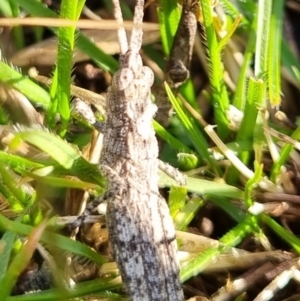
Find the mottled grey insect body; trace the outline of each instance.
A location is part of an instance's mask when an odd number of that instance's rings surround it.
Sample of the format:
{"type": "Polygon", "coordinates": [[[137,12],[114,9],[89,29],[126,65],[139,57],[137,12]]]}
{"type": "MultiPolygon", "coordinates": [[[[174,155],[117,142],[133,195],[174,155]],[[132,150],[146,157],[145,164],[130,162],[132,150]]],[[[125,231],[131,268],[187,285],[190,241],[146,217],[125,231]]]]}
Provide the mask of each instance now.
{"type": "MultiPolygon", "coordinates": [[[[130,298],[134,301],[182,301],[183,297],[179,275],[179,267],[177,259],[177,250],[174,226],[166,202],[160,195],[158,189],[158,145],[152,125],[152,119],[156,111],[156,107],[150,99],[154,75],[150,68],[143,66],[139,52],[142,39],[142,33],[141,24],[143,16],[143,1],[137,0],[134,23],[137,27],[133,31],[129,49],[123,44],[128,42],[124,36],[124,30],[120,28],[119,37],[121,49],[120,69],[114,76],[107,95],[107,118],[104,130],[103,148],[100,161],[100,167],[107,175],[110,183],[108,188],[112,196],[108,201],[107,210],[107,224],[114,255],[130,298]]],[[[122,24],[118,1],[114,0],[115,15],[120,24],[122,24]]]]}

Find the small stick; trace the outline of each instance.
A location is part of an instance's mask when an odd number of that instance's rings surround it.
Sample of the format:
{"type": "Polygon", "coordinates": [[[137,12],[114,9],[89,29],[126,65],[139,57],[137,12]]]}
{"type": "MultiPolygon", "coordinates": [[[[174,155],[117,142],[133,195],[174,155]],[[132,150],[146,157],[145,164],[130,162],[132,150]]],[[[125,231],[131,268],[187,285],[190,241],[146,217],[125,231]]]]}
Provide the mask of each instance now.
{"type": "Polygon", "coordinates": [[[183,84],[189,77],[190,73],[189,71],[193,50],[197,28],[197,18],[200,14],[199,1],[197,0],[183,0],[182,13],[180,21],[175,36],[169,60],[167,66],[167,76],[168,74],[167,82],[172,86],[176,88],[183,84]]]}

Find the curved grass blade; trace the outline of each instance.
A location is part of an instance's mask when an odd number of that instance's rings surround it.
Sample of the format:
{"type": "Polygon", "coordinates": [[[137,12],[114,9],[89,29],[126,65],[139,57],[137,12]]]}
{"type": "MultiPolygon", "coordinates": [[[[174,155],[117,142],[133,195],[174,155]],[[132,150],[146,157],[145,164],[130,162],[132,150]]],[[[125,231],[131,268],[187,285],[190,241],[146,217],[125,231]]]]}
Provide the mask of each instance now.
{"type": "Polygon", "coordinates": [[[220,239],[220,242],[224,244],[219,246],[206,249],[203,253],[189,261],[187,264],[182,267],[181,272],[181,281],[183,282],[196,275],[203,271],[206,266],[210,264],[210,262],[214,260],[217,255],[229,249],[228,248],[236,246],[247,234],[251,232],[252,228],[251,227],[252,222],[251,221],[252,215],[251,218],[247,217],[234,228],[231,230],[220,239]]]}
{"type": "MultiPolygon", "coordinates": [[[[74,241],[69,238],[63,236],[58,234],[53,233],[49,231],[45,230],[41,235],[40,240],[43,243],[51,245],[56,247],[62,250],[73,253],[73,254],[85,257],[99,264],[103,264],[107,260],[97,253],[93,251],[87,246],[77,241],[74,241]]],[[[34,227],[15,221],[11,221],[0,214],[0,232],[11,231],[20,234],[25,235],[29,235],[34,229],[34,227]]]]}
{"type": "Polygon", "coordinates": [[[0,60],[0,80],[1,84],[13,87],[14,88],[23,94],[27,97],[33,102],[37,105],[41,106],[46,109],[50,103],[50,96],[47,91],[46,91],[35,83],[29,78],[24,76],[13,68],[4,62],[0,60]]]}

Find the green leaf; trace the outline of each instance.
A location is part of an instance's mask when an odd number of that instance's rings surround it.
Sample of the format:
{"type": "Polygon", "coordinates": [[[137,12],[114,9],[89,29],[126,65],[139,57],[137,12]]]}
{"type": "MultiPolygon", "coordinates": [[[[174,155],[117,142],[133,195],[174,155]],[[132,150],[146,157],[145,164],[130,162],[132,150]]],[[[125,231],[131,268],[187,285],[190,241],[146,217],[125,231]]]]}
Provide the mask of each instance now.
{"type": "Polygon", "coordinates": [[[8,88],[12,87],[14,88],[23,94],[33,102],[37,105],[47,108],[50,103],[50,98],[49,93],[35,83],[27,77],[24,76],[13,68],[4,62],[0,60],[0,82],[8,88]]]}
{"type": "Polygon", "coordinates": [[[170,54],[174,37],[180,20],[180,12],[176,0],[160,0],[160,4],[158,8],[158,14],[160,26],[160,30],[162,39],[163,49],[164,47],[164,52],[167,56],[170,54]]]}
{"type": "Polygon", "coordinates": [[[8,231],[4,233],[1,239],[0,244],[2,247],[0,251],[0,284],[1,282],[1,281],[5,275],[6,274],[10,259],[16,237],[16,234],[10,231],[8,231]]]}
{"type": "MultiPolygon", "coordinates": [[[[75,26],[69,27],[60,27],[58,30],[58,51],[56,67],[51,88],[52,101],[47,114],[49,124],[52,129],[54,129],[56,125],[57,114],[59,114],[61,123],[60,130],[60,135],[64,136],[66,132],[71,114],[70,113],[70,94],[72,63],[75,44],[75,26]]],[[[83,1],[81,1],[80,9],[78,0],[62,0],[61,6],[60,17],[63,18],[75,21],[79,18],[81,12],[83,1]]]]}
{"type": "Polygon", "coordinates": [[[54,160],[62,166],[67,169],[71,169],[74,164],[75,160],[81,157],[80,156],[79,152],[71,145],[66,142],[56,135],[42,130],[37,130],[32,129],[26,130],[15,133],[15,138],[11,142],[11,146],[17,147],[21,140],[25,141],[35,146],[43,151],[53,158],[54,160]]]}
{"type": "MultiPolygon", "coordinates": [[[[102,264],[106,262],[106,259],[97,253],[93,251],[87,246],[79,242],[71,240],[71,239],[58,234],[56,234],[46,230],[42,234],[40,239],[43,243],[51,245],[56,247],[62,250],[73,253],[73,254],[83,256],[99,264],[102,264]]],[[[6,218],[0,214],[0,232],[11,231],[20,234],[25,235],[29,235],[34,229],[34,227],[15,221],[11,221],[6,218]]]]}
{"type": "Polygon", "coordinates": [[[187,131],[188,135],[190,135],[191,141],[193,142],[194,146],[198,152],[200,157],[207,162],[215,169],[216,173],[219,173],[216,171],[219,171],[219,167],[215,164],[215,161],[210,158],[208,151],[208,146],[205,138],[197,126],[194,119],[190,118],[185,112],[179,99],[174,96],[168,84],[165,81],[165,86],[167,94],[171,102],[173,107],[176,111],[179,117],[187,131]]]}

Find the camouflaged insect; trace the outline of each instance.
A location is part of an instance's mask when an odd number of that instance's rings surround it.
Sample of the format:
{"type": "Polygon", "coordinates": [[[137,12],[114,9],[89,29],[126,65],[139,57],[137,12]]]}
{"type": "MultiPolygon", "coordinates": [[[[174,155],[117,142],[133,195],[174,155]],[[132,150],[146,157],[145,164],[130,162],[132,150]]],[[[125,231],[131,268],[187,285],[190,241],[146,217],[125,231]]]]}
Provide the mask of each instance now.
{"type": "MultiPolygon", "coordinates": [[[[108,190],[102,199],[107,199],[107,224],[114,255],[124,283],[131,300],[136,301],[184,301],[179,275],[179,264],[177,258],[177,247],[173,222],[166,202],[160,195],[158,189],[158,145],[152,125],[152,119],[156,111],[156,107],[152,102],[150,98],[154,76],[151,69],[143,65],[139,52],[142,42],[143,0],[137,0],[133,21],[134,27],[132,31],[130,43],[128,44],[122,18],[119,0],[113,0],[115,17],[120,26],[118,32],[121,53],[120,58],[120,68],[113,77],[111,86],[107,94],[106,114],[107,118],[105,124],[100,127],[104,134],[100,165],[101,171],[107,176],[109,183],[108,190]]],[[[95,201],[88,207],[97,205],[95,201]]]]}

